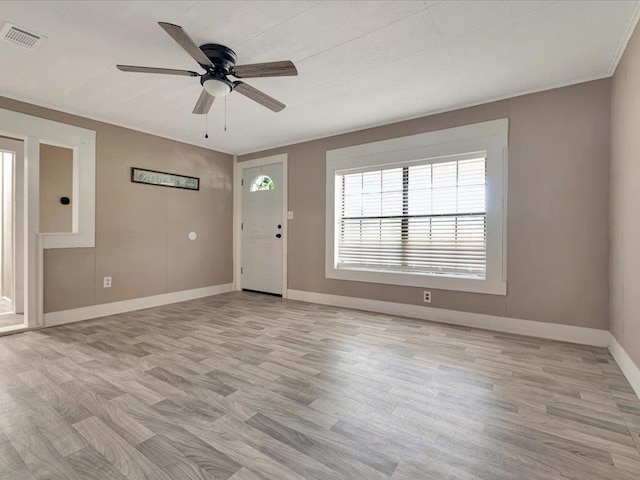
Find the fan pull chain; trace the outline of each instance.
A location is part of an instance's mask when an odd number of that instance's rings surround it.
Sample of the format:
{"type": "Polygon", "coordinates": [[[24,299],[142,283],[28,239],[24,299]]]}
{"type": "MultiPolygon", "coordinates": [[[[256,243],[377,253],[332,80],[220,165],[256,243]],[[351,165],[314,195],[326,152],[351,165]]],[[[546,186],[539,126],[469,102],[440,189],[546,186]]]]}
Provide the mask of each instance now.
{"type": "Polygon", "coordinates": [[[227,129],[227,96],[225,96],[224,117],[224,130],[226,133],[227,129]]]}
{"type": "Polygon", "coordinates": [[[208,114],[205,114],[205,139],[207,139],[209,138],[208,133],[208,114]]]}

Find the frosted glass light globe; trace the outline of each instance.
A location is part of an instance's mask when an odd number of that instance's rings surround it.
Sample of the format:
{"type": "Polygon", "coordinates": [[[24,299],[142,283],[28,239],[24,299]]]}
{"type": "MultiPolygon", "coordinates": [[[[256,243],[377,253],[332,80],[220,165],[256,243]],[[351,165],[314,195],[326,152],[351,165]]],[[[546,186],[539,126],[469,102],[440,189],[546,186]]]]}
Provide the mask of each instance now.
{"type": "Polygon", "coordinates": [[[231,87],[226,83],[222,81],[215,79],[207,79],[203,84],[204,89],[213,97],[223,97],[227,95],[231,92],[231,87]]]}

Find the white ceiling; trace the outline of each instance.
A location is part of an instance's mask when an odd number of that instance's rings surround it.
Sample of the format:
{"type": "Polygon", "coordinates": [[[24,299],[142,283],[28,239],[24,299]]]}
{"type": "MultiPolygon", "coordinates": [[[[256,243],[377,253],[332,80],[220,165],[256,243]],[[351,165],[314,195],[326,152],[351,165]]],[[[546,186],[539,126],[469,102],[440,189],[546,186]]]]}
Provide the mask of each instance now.
{"type": "Polygon", "coordinates": [[[639,1],[329,1],[1,1],[0,18],[49,37],[35,52],[0,41],[0,95],[7,96],[227,152],[240,154],[382,124],[490,100],[611,75],[638,17],[639,1]],[[197,43],[223,43],[236,51],[239,64],[292,59],[298,67],[299,76],[246,81],[287,104],[286,110],[276,114],[234,92],[227,99],[227,132],[224,131],[224,99],[216,100],[209,116],[209,140],[204,139],[205,118],[191,113],[201,89],[197,78],[126,73],[116,70],[116,63],[174,68],[199,69],[193,60],[156,24],[161,20],[181,25],[197,43]]]}

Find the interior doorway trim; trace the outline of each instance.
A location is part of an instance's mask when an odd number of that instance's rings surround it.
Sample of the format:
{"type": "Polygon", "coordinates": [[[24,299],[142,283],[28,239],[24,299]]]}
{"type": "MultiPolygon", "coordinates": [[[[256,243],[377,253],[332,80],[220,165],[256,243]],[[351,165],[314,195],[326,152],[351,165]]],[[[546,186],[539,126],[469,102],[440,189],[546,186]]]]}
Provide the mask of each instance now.
{"type": "Polygon", "coordinates": [[[0,134],[23,141],[24,169],[24,308],[25,326],[30,328],[41,326],[43,321],[43,250],[47,248],[95,247],[95,188],[96,132],[59,122],[0,108],[0,134]],[[72,233],[44,234],[39,232],[39,183],[40,143],[69,148],[73,150],[73,186],[74,204],[72,233]]]}
{"type": "Polygon", "coordinates": [[[283,238],[282,245],[283,249],[282,264],[282,295],[285,299],[287,295],[288,275],[287,269],[288,233],[288,156],[286,153],[245,161],[239,162],[236,155],[234,158],[233,193],[234,193],[233,204],[233,280],[234,290],[242,290],[242,277],[241,273],[242,259],[242,234],[241,230],[242,216],[242,199],[243,189],[241,183],[245,169],[281,163],[283,179],[282,183],[283,193],[283,238]]]}
{"type": "MultiPolygon", "coordinates": [[[[2,261],[0,267],[3,271],[2,288],[4,297],[7,289],[5,273],[7,259],[10,263],[11,276],[9,289],[13,313],[20,315],[24,313],[24,231],[24,180],[25,176],[24,151],[23,141],[2,137],[0,141],[0,153],[8,151],[14,154],[13,160],[11,185],[12,195],[11,220],[7,226],[5,215],[8,213],[4,204],[6,197],[3,191],[3,203],[2,228],[3,244],[2,261]],[[8,253],[5,248],[6,234],[6,228],[12,230],[8,240],[11,244],[11,251],[9,260],[4,255],[8,253]]],[[[4,177],[7,171],[3,171],[3,182],[7,181],[4,177]]],[[[5,182],[3,188],[7,187],[5,182]]],[[[20,323],[24,324],[24,319],[20,323]]]]}

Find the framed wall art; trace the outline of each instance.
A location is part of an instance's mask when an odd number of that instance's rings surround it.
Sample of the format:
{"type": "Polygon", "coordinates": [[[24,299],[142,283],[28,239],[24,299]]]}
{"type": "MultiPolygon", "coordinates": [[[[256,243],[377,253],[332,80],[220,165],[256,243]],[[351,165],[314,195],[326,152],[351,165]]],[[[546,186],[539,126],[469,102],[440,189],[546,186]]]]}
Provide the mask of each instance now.
{"type": "Polygon", "coordinates": [[[177,188],[192,190],[199,190],[199,178],[175,174],[132,167],[131,170],[131,182],[138,183],[177,188]]]}

